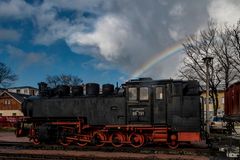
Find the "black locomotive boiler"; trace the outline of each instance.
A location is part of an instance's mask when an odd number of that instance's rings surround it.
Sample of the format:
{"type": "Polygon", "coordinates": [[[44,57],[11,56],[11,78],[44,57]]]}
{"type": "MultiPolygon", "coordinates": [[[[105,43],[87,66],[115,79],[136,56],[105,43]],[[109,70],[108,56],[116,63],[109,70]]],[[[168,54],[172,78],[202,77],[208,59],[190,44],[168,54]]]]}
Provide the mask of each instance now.
{"type": "Polygon", "coordinates": [[[45,83],[39,83],[39,96],[27,98],[24,102],[22,108],[25,117],[17,126],[16,132],[18,136],[24,135],[28,136],[33,143],[38,144],[42,142],[59,142],[63,145],[67,145],[74,143],[80,146],[84,146],[90,143],[100,146],[109,143],[116,147],[128,144],[134,147],[140,147],[147,143],[163,143],[167,144],[172,148],[176,148],[181,143],[187,142],[200,141],[203,129],[199,90],[199,83],[196,81],[168,80],[153,80],[150,78],[140,78],[128,81],[119,88],[115,88],[110,84],[106,84],[102,86],[101,91],[99,85],[95,83],[89,83],[83,86],[73,86],[70,94],[70,88],[67,86],[59,86],[54,89],[49,89],[45,83]]]}

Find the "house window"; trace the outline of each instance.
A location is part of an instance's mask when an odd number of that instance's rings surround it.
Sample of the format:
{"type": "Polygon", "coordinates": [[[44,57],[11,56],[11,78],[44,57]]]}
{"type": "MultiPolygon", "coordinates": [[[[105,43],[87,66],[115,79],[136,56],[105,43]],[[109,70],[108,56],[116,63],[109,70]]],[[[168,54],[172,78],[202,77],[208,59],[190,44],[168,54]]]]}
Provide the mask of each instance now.
{"type": "Polygon", "coordinates": [[[4,104],[6,105],[10,105],[11,104],[11,100],[4,100],[4,104]]]}
{"type": "Polygon", "coordinates": [[[133,87],[135,88],[129,88],[129,100],[132,101],[137,100],[137,88],[133,87]]]}
{"type": "Polygon", "coordinates": [[[26,89],[24,89],[24,94],[27,94],[28,92],[28,90],[26,89]]]}
{"type": "Polygon", "coordinates": [[[12,116],[16,116],[16,113],[12,113],[12,116]]]}
{"type": "Polygon", "coordinates": [[[17,89],[16,92],[17,93],[19,94],[20,93],[20,89],[17,89]]]}
{"type": "Polygon", "coordinates": [[[224,104],[224,97],[221,98],[221,103],[224,104]]]}
{"type": "Polygon", "coordinates": [[[149,94],[148,87],[141,87],[140,90],[140,100],[148,100],[149,98],[149,94]]]}
{"type": "Polygon", "coordinates": [[[161,100],[163,100],[163,95],[164,97],[163,92],[163,87],[156,87],[156,99],[161,100]]]}

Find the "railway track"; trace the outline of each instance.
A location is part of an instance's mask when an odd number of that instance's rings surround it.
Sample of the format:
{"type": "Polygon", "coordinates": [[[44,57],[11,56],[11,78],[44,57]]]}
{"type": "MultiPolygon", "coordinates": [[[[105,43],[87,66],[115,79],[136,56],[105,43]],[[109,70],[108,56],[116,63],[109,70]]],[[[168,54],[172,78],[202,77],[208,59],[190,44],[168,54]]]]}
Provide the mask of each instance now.
{"type": "Polygon", "coordinates": [[[82,147],[72,145],[65,147],[58,145],[44,145],[46,144],[35,145],[31,143],[23,142],[0,142],[0,159],[4,159],[8,160],[13,159],[25,160],[46,159],[64,159],[68,160],[69,159],[75,160],[82,159],[80,160],[91,159],[104,159],[102,160],[111,159],[121,159],[119,160],[125,159],[129,160],[142,159],[195,159],[195,157],[202,157],[199,159],[203,159],[207,157],[217,157],[222,154],[216,150],[211,150],[205,147],[197,145],[192,145],[186,144],[179,148],[174,150],[167,148],[167,146],[157,146],[151,145],[145,146],[141,148],[134,148],[126,146],[125,147],[117,148],[110,146],[99,147],[93,146],[88,146],[82,147]],[[166,156],[165,158],[162,158],[162,154],[166,156]]]}
{"type": "Polygon", "coordinates": [[[61,159],[68,160],[77,160],[79,159],[84,160],[82,156],[81,158],[69,156],[55,155],[48,155],[32,154],[27,154],[11,153],[0,153],[0,159],[8,160],[12,159],[11,160],[15,159],[13,160],[46,160],[44,159],[51,160],[61,159]]]}
{"type": "Polygon", "coordinates": [[[21,149],[28,150],[53,150],[74,151],[92,151],[111,152],[115,152],[136,153],[153,154],[162,153],[166,154],[185,155],[205,155],[207,156],[211,154],[211,150],[205,147],[194,146],[190,145],[184,145],[180,148],[173,150],[164,145],[160,146],[154,145],[150,145],[139,148],[128,147],[128,146],[117,148],[110,146],[99,147],[93,146],[89,146],[81,147],[73,145],[70,145],[66,147],[59,145],[51,144],[53,145],[44,145],[46,144],[35,145],[31,143],[23,142],[0,142],[0,149],[3,148],[21,150],[21,149]]]}
{"type": "Polygon", "coordinates": [[[205,156],[184,155],[180,155],[160,154],[159,153],[153,154],[129,153],[115,152],[111,152],[91,151],[63,151],[47,150],[49,151],[43,150],[22,150],[2,149],[4,150],[0,150],[0,159],[7,159],[5,160],[14,159],[21,160],[19,159],[29,160],[33,160],[37,159],[41,160],[50,159],[64,159],[69,160],[67,159],[76,160],[80,159],[83,160],[88,159],[96,160],[94,159],[106,160],[110,159],[125,160],[143,160],[148,159],[146,160],[155,159],[167,159],[171,160],[176,159],[183,160],[188,159],[197,160],[202,159],[200,160],[205,160],[209,159],[205,156]]]}

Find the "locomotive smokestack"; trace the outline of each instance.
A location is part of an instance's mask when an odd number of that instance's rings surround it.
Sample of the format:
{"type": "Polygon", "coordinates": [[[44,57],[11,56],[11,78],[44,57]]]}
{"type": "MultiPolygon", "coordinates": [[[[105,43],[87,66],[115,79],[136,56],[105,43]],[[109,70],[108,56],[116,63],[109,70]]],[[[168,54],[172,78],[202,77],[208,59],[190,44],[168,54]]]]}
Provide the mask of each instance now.
{"type": "Polygon", "coordinates": [[[39,82],[41,83],[38,83],[39,89],[39,95],[43,96],[47,88],[47,83],[43,82],[39,82]]]}

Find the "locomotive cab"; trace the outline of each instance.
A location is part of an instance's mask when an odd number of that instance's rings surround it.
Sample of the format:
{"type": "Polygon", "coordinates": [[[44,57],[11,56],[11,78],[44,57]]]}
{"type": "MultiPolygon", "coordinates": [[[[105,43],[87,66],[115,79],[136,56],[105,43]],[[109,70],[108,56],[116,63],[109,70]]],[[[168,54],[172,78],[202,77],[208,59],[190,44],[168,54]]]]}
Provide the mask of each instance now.
{"type": "Polygon", "coordinates": [[[154,126],[165,126],[171,129],[172,132],[181,133],[180,136],[182,135],[184,142],[184,136],[187,135],[195,134],[198,136],[194,136],[196,140],[200,140],[200,134],[202,126],[201,121],[201,110],[199,90],[199,85],[197,81],[165,80],[154,80],[147,78],[139,78],[141,79],[136,79],[126,82],[126,86],[127,116],[127,124],[150,124],[154,126]]]}
{"type": "Polygon", "coordinates": [[[166,124],[167,120],[166,113],[166,86],[163,84],[158,83],[149,78],[140,78],[142,79],[132,80],[126,83],[127,96],[126,94],[127,104],[128,118],[127,120],[128,124],[135,124],[133,123],[142,124],[156,124],[160,125],[162,124],[166,124]]]}

